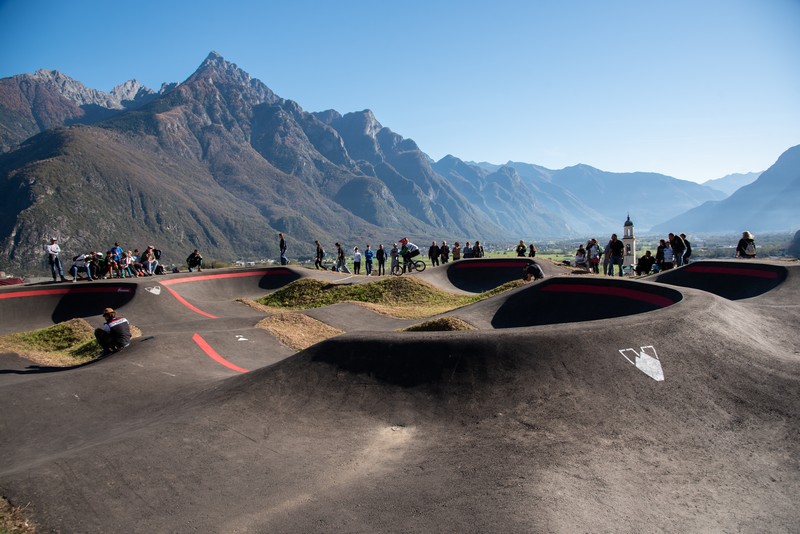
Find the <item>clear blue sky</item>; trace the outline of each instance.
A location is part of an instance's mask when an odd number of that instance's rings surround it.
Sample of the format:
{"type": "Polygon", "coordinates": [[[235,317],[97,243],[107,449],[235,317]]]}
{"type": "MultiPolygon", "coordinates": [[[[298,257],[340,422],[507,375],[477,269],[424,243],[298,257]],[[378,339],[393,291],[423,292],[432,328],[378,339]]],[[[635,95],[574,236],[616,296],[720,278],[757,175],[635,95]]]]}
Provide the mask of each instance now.
{"type": "Polygon", "coordinates": [[[731,173],[766,170],[785,149],[800,143],[800,0],[628,0],[422,1],[384,2],[372,0],[190,1],[0,0],[0,78],[44,68],[58,70],[93,88],[106,91],[131,78],[157,90],[161,83],[186,80],[212,49],[308,111],[335,109],[342,113],[370,108],[383,125],[412,140],[436,160],[448,154],[467,160],[503,163],[511,159],[558,169],[581,162],[610,172],[651,171],[699,182],[731,173]]]}

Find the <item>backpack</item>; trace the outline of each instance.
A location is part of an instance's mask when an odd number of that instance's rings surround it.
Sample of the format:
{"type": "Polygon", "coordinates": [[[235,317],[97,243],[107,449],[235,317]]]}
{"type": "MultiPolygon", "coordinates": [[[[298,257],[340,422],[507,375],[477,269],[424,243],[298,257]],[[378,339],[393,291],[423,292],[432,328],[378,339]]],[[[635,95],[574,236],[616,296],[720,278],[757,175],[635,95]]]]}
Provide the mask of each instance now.
{"type": "Polygon", "coordinates": [[[754,242],[755,241],[750,240],[747,244],[744,251],[746,255],[751,256],[755,256],[756,254],[756,246],[754,242]]]}
{"type": "Polygon", "coordinates": [[[161,253],[162,253],[160,249],[153,249],[153,253],[154,257],[156,260],[160,260],[161,258],[161,253]]]}

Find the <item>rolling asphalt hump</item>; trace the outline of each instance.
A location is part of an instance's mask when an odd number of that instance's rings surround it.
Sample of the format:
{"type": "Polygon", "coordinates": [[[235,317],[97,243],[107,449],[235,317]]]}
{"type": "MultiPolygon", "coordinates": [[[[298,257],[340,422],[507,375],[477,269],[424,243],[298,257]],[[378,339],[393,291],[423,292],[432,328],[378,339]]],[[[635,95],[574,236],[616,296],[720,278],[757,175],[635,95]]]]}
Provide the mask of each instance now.
{"type": "MultiPolygon", "coordinates": [[[[192,306],[216,318],[200,314],[163,289],[155,296],[151,280],[141,281],[119,311],[151,337],[95,364],[55,373],[1,373],[0,492],[15,504],[28,504],[32,518],[49,531],[401,532],[418,531],[507,532],[640,531],[792,531],[800,521],[795,499],[800,489],[800,360],[798,286],[800,263],[743,261],[724,265],[703,261],[643,281],[561,275],[555,268],[545,279],[449,313],[479,327],[467,332],[395,332],[389,326],[355,329],[295,354],[280,354],[270,335],[248,344],[260,314],[232,299],[263,294],[266,274],[166,284],[192,306]],[[783,272],[777,285],[728,292],[701,268],[728,268],[729,283],[757,285],[757,270],[783,272]],[[189,336],[214,338],[208,345],[247,372],[236,372],[205,356],[189,336]]],[[[1,317],[16,317],[15,327],[52,320],[61,295],[0,298],[1,317]],[[29,319],[13,311],[20,306],[32,313],[29,319]],[[24,299],[44,298],[37,307],[24,299]]],[[[446,269],[430,269],[445,285],[446,269]]],[[[13,355],[0,360],[0,364],[13,368],[13,355]]],[[[315,272],[288,268],[297,277],[315,272]]]]}

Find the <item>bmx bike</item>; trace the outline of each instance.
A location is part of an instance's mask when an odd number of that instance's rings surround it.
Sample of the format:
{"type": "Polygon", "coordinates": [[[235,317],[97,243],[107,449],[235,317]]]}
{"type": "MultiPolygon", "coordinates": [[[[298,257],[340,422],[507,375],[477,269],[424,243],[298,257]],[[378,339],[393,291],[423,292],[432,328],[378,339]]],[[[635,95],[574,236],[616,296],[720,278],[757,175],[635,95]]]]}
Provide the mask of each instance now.
{"type": "Polygon", "coordinates": [[[392,265],[391,270],[391,274],[396,276],[400,276],[406,272],[414,272],[412,271],[423,272],[426,268],[426,263],[421,260],[413,260],[413,259],[408,262],[399,263],[392,265]]]}

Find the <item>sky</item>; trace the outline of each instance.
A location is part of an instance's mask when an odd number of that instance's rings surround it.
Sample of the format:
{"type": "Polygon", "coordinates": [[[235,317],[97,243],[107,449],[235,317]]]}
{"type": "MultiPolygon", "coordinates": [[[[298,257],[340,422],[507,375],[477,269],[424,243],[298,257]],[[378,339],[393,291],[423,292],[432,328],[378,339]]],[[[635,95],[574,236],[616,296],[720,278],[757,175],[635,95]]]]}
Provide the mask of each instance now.
{"type": "Polygon", "coordinates": [[[405,0],[401,2],[330,0],[192,1],[0,0],[0,78],[47,69],[57,70],[95,89],[106,91],[132,78],[155,90],[165,82],[183,82],[213,50],[306,111],[336,110],[342,113],[371,109],[381,124],[415,143],[435,161],[449,154],[467,161],[534,163],[554,170],[582,163],[610,172],[648,171],[699,182],[735,173],[764,171],[787,149],[800,143],[800,0],[483,0],[405,0]]]}

